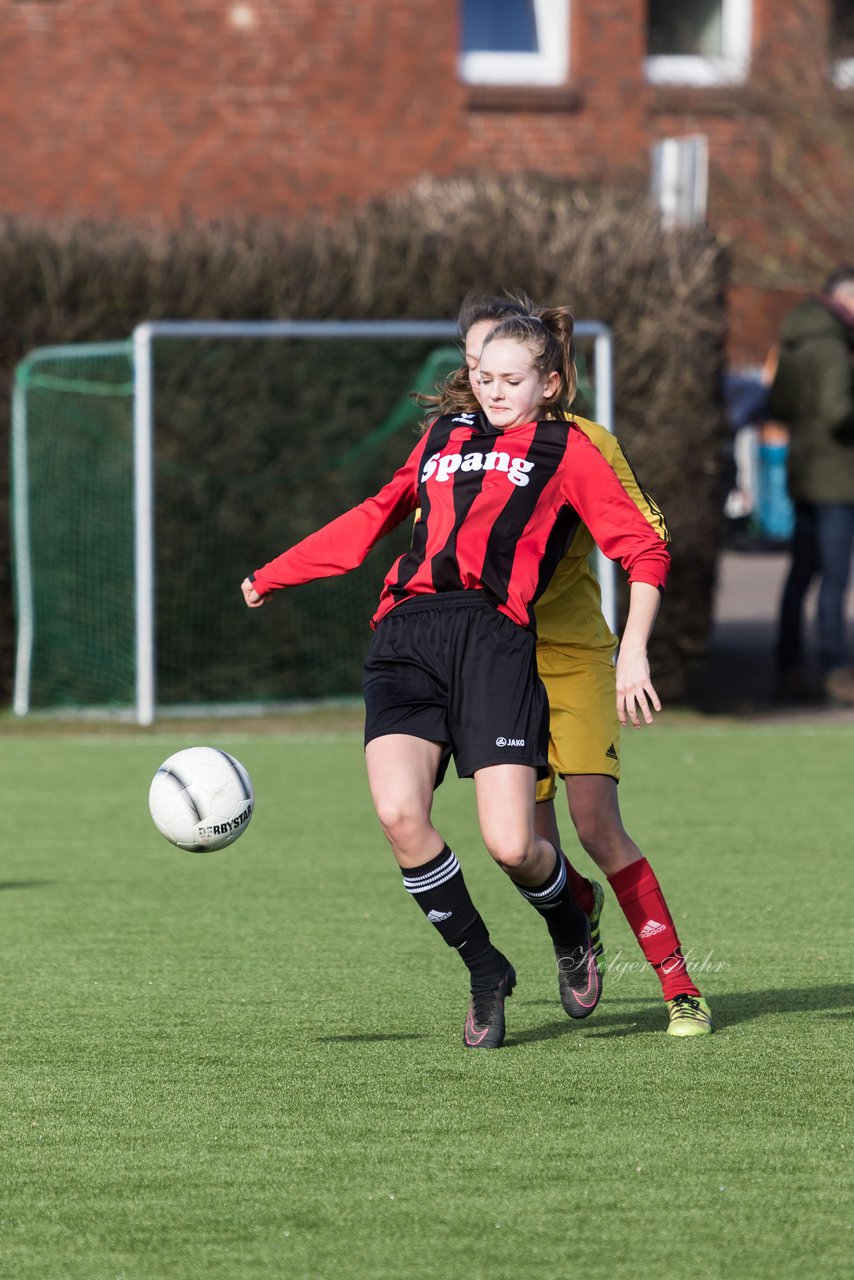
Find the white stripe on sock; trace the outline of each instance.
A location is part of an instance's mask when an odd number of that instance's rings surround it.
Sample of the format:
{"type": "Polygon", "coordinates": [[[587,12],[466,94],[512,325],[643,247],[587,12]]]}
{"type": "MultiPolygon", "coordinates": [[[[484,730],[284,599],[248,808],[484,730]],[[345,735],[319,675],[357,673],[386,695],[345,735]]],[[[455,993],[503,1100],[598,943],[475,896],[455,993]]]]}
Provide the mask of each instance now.
{"type": "Polygon", "coordinates": [[[559,896],[566,882],[566,868],[563,858],[561,858],[557,881],[549,887],[541,890],[533,890],[517,884],[517,888],[523,897],[534,904],[541,905],[548,905],[551,899],[559,896]]]}
{"type": "Polygon", "coordinates": [[[447,881],[460,871],[460,865],[455,855],[451,852],[449,857],[438,867],[432,871],[418,876],[403,875],[403,883],[408,892],[415,894],[421,893],[439,886],[447,881]]]}

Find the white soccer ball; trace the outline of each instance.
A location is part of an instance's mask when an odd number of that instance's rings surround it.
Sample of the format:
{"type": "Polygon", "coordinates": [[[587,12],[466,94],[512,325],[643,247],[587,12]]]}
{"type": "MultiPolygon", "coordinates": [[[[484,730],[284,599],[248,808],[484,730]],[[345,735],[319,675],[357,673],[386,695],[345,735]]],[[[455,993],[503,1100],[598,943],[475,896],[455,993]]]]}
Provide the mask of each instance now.
{"type": "Polygon", "coordinates": [[[149,808],[153,821],[163,836],[174,845],[185,850],[204,852],[220,849],[232,844],[246,830],[254,809],[254,789],[248,773],[241,763],[223,750],[201,746],[184,749],[167,758],[154,775],[149,792],[149,808]]]}

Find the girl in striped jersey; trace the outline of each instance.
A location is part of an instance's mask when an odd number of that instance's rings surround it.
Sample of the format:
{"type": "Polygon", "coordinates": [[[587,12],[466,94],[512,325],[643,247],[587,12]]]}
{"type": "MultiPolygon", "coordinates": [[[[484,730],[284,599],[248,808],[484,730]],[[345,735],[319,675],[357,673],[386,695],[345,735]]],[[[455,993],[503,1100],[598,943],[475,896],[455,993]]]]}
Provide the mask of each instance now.
{"type": "MultiPolygon", "coordinates": [[[[617,643],[602,613],[600,588],[589,559],[595,540],[583,524],[577,528],[551,580],[536,606],[538,672],[546,687],[550,705],[549,776],[537,784],[536,830],[559,849],[561,841],[554,807],[556,773],[564,779],[569,810],[581,844],[609,882],[642,951],[659,980],[669,1015],[668,1034],[682,1036],[708,1034],[712,1028],[710,1009],[689,974],[674,922],[653,868],[623,826],[617,792],[621,725],[649,723],[660,706],[650,681],[645,646],[631,650],[624,639],[615,671],[613,658],[617,643]],[[638,699],[642,715],[638,716],[630,695],[638,670],[651,691],[649,702],[638,699]]],[[[438,412],[477,411],[480,392],[478,369],[483,341],[499,321],[521,313],[548,316],[528,299],[471,294],[463,301],[458,318],[459,334],[465,348],[466,366],[448,379],[442,395],[431,399],[438,412]]],[[[662,513],[639,482],[618,440],[603,427],[573,414],[572,419],[604,457],[638,509],[665,542],[670,537],[662,513]]],[[[580,875],[566,858],[567,872],[576,901],[590,917],[597,954],[602,955],[598,926],[604,897],[600,884],[580,875]]]]}
{"type": "MultiPolygon", "coordinates": [[[[588,917],[573,900],[564,859],[533,827],[537,771],[547,767],[548,710],[536,667],[532,607],[582,519],[607,554],[621,561],[631,582],[628,627],[646,642],[670,564],[666,546],[635,506],[597,449],[563,416],[575,393],[571,316],[565,311],[544,322],[534,317],[510,319],[488,336],[480,366],[492,389],[484,413],[436,417],[401,468],[380,491],[246,578],[241,586],[248,607],[261,607],[274,590],[349,571],[359,565],[379,538],[418,510],[412,545],[390,568],[372,625],[375,631],[364,667],[366,759],[370,788],[380,822],[403,874],[404,885],[447,943],[458,951],[470,973],[471,997],[463,1037],[467,1048],[497,1048],[505,1038],[504,1003],[517,981],[513,966],[495,946],[469,895],[458,861],[431,820],[432,794],[452,755],[460,776],[474,778],[480,830],[490,854],[546,922],[556,957],[561,1001],[569,1017],[586,1017],[596,1005],[601,987],[588,917]]],[[[626,693],[633,710],[654,693],[640,684],[626,693]]]]}

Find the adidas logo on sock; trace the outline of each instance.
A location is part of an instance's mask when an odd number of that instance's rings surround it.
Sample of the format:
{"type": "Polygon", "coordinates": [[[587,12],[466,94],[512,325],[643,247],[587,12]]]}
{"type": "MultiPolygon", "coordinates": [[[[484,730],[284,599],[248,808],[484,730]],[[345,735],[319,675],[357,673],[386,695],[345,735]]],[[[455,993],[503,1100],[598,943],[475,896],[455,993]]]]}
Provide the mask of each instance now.
{"type": "Polygon", "coordinates": [[[432,924],[437,924],[451,918],[453,912],[441,912],[436,910],[432,910],[427,914],[427,918],[432,924]]]}
{"type": "Polygon", "coordinates": [[[645,939],[650,938],[667,930],[665,925],[650,919],[646,923],[638,935],[640,939],[645,939]]]}

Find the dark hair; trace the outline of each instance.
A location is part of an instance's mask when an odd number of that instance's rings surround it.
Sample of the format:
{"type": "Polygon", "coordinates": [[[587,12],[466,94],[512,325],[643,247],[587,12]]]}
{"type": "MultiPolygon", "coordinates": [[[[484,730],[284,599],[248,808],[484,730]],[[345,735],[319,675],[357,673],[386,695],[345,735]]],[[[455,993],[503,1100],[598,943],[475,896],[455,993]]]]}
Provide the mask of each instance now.
{"type": "Polygon", "coordinates": [[[827,279],[824,285],[823,292],[828,295],[833,293],[838,286],[849,283],[854,284],[854,265],[848,264],[842,264],[835,269],[827,279]]]}
{"type": "Polygon", "coordinates": [[[574,321],[571,313],[566,306],[539,310],[537,314],[517,314],[498,322],[488,335],[483,347],[496,340],[507,339],[524,343],[533,349],[535,356],[535,366],[541,374],[546,375],[556,370],[561,377],[556,395],[548,403],[549,410],[569,410],[577,391],[577,373],[575,364],[574,321]]]}
{"type": "Polygon", "coordinates": [[[498,321],[520,314],[537,314],[535,306],[527,296],[508,294],[503,298],[497,296],[470,291],[464,298],[459,309],[457,319],[457,329],[460,339],[464,342],[469,330],[474,324],[491,320],[498,321]]]}

